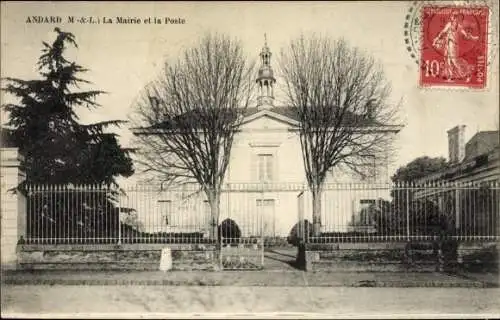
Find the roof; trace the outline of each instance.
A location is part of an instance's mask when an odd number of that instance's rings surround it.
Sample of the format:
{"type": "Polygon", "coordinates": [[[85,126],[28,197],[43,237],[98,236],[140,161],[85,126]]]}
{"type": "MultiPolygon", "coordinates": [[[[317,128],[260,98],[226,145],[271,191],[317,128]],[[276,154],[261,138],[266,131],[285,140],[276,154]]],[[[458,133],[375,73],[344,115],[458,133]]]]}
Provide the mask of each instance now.
{"type": "Polygon", "coordinates": [[[489,152],[494,149],[500,145],[500,131],[482,131],[477,133],[466,143],[465,158],[467,159],[471,159],[481,155],[489,152]]]}
{"type": "Polygon", "coordinates": [[[473,180],[481,181],[481,180],[485,181],[492,178],[498,179],[498,174],[500,167],[500,147],[496,147],[488,152],[471,159],[465,160],[460,163],[441,171],[430,174],[417,180],[417,183],[422,183],[438,181],[462,181],[459,179],[465,179],[469,181],[475,181],[473,180]]]}
{"type": "MultiPolygon", "coordinates": [[[[290,123],[296,123],[300,120],[298,111],[296,107],[278,106],[264,108],[252,107],[246,108],[243,115],[246,118],[252,118],[256,116],[260,113],[267,114],[275,114],[288,119],[290,123]]],[[[186,117],[191,117],[194,123],[199,122],[195,119],[208,118],[211,116],[208,114],[204,115],[197,110],[193,110],[188,113],[178,116],[176,118],[164,121],[150,127],[152,129],[171,129],[175,127],[175,123],[182,123],[186,117]]],[[[361,115],[350,114],[347,119],[351,118],[353,123],[357,125],[362,125],[368,127],[392,127],[395,125],[387,125],[361,115]]],[[[228,110],[228,119],[234,116],[233,110],[228,110]]]]}
{"type": "MultiPolygon", "coordinates": [[[[298,110],[299,109],[295,107],[279,106],[274,106],[266,109],[271,112],[281,115],[296,121],[300,121],[298,110]]],[[[360,123],[367,125],[383,126],[383,124],[360,115],[357,115],[358,118],[355,122],[359,124],[360,123]]],[[[245,116],[252,115],[260,111],[256,106],[252,108],[247,108],[247,113],[246,111],[245,116]]],[[[356,115],[350,114],[351,117],[356,115]]]]}
{"type": "Polygon", "coordinates": [[[466,155],[463,161],[443,170],[439,172],[433,173],[419,179],[419,182],[423,182],[445,180],[450,180],[459,179],[465,177],[472,179],[476,175],[480,173],[484,175],[484,171],[488,171],[496,172],[500,165],[499,157],[500,153],[500,146],[499,131],[482,131],[477,133],[466,143],[465,150],[466,155]]]}

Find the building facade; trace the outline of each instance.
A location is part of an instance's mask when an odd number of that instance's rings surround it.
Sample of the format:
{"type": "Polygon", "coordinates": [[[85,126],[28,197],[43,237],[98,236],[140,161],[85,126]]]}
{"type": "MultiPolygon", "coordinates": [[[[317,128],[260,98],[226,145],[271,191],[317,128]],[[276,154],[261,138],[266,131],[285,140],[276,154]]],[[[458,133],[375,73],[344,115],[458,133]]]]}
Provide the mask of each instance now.
{"type": "MultiPolygon", "coordinates": [[[[260,67],[256,80],[259,92],[256,106],[247,108],[244,119],[235,137],[231,151],[231,156],[225,178],[225,186],[221,196],[220,217],[219,222],[227,218],[234,220],[240,228],[243,236],[251,236],[260,234],[270,237],[286,237],[298,219],[299,205],[298,195],[302,197],[304,219],[312,220],[312,200],[307,188],[306,178],[298,130],[300,123],[296,111],[291,107],[275,105],[274,92],[276,81],[271,63],[272,54],[266,42],[260,53],[260,67]]],[[[354,213],[361,209],[366,201],[374,199],[375,195],[360,191],[347,193],[331,190],[327,187],[322,197],[323,224],[328,224],[337,231],[346,231],[354,213]],[[333,211],[335,212],[335,221],[327,221],[333,211]]],[[[168,212],[171,221],[183,219],[193,221],[193,225],[206,225],[210,212],[207,202],[203,195],[189,197],[189,187],[184,187],[186,192],[172,192],[159,200],[159,212],[168,212]]],[[[381,159],[373,159],[373,169],[370,176],[360,176],[353,172],[333,170],[327,179],[326,184],[342,183],[346,184],[384,182],[389,182],[388,154],[381,159]]],[[[185,223],[174,223],[161,227],[161,231],[185,230],[185,223]]],[[[401,126],[380,126],[375,130],[382,130],[388,134],[395,135],[400,131],[401,126]]],[[[388,189],[385,196],[389,197],[388,189]]],[[[377,199],[382,195],[376,194],[377,199]]]]}

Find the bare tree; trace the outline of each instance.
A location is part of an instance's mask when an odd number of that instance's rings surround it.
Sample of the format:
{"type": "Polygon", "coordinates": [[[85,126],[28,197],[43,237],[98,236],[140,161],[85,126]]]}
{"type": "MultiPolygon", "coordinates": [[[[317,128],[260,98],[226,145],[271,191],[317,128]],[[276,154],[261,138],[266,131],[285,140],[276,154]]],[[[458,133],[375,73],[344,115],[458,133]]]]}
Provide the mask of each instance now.
{"type": "Polygon", "coordinates": [[[327,174],[334,168],[348,168],[361,175],[372,174],[368,171],[374,168],[374,161],[387,161],[387,152],[390,148],[394,130],[393,124],[398,106],[388,102],[391,89],[385,77],[382,69],[373,58],[365,54],[357,48],[350,47],[344,39],[337,40],[316,36],[307,38],[301,37],[290,42],[290,46],[281,52],[280,67],[285,86],[286,97],[290,106],[296,108],[300,124],[299,132],[307,182],[311,191],[313,200],[313,234],[319,236],[321,225],[321,194],[327,174]]]}
{"type": "Polygon", "coordinates": [[[249,105],[252,89],[252,66],[245,60],[241,44],[223,35],[206,34],[197,45],[184,51],[182,56],[174,63],[166,63],[163,71],[157,79],[146,86],[136,105],[137,120],[141,121],[141,128],[134,130],[140,144],[140,155],[138,162],[146,172],[153,173],[156,179],[168,185],[190,183],[195,182],[199,189],[206,194],[210,206],[211,218],[210,238],[216,240],[221,189],[229,160],[234,136],[242,120],[244,110],[249,105]]]}

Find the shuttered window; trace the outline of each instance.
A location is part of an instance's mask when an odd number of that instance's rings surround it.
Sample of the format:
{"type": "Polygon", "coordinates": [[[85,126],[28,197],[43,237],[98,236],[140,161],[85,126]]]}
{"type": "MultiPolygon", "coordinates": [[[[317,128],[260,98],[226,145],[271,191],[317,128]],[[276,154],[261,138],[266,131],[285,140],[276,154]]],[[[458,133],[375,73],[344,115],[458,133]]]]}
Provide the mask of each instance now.
{"type": "Polygon", "coordinates": [[[258,178],[260,182],[268,182],[273,180],[274,163],[273,161],[274,159],[273,154],[258,154],[258,178]]]}

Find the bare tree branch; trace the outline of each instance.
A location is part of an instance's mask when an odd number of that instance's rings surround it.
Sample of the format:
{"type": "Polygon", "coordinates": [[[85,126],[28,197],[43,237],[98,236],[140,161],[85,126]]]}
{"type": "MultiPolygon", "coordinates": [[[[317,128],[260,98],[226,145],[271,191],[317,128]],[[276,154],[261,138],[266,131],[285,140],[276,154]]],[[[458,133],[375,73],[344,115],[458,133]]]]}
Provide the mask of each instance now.
{"type": "Polygon", "coordinates": [[[398,106],[389,102],[391,89],[380,65],[371,57],[365,54],[357,48],[350,47],[344,39],[334,40],[313,35],[306,40],[303,36],[290,42],[289,47],[281,53],[280,68],[285,84],[285,91],[289,106],[296,108],[300,124],[299,133],[307,181],[313,196],[313,219],[315,223],[315,231],[317,235],[320,225],[320,194],[327,175],[333,168],[344,167],[362,175],[370,174],[369,170],[374,167],[374,161],[386,161],[394,136],[390,131],[391,126],[394,122],[398,106]]]}
{"type": "Polygon", "coordinates": [[[155,174],[159,180],[170,183],[179,183],[196,182],[206,194],[212,209],[212,226],[218,222],[220,192],[230,157],[234,136],[243,118],[244,113],[251,100],[253,67],[249,64],[244,56],[241,44],[222,35],[208,35],[204,36],[196,47],[186,50],[176,63],[166,63],[163,71],[157,79],[146,86],[136,105],[137,120],[140,120],[142,129],[136,129],[136,135],[142,148],[139,162],[147,171],[155,174]]]}

